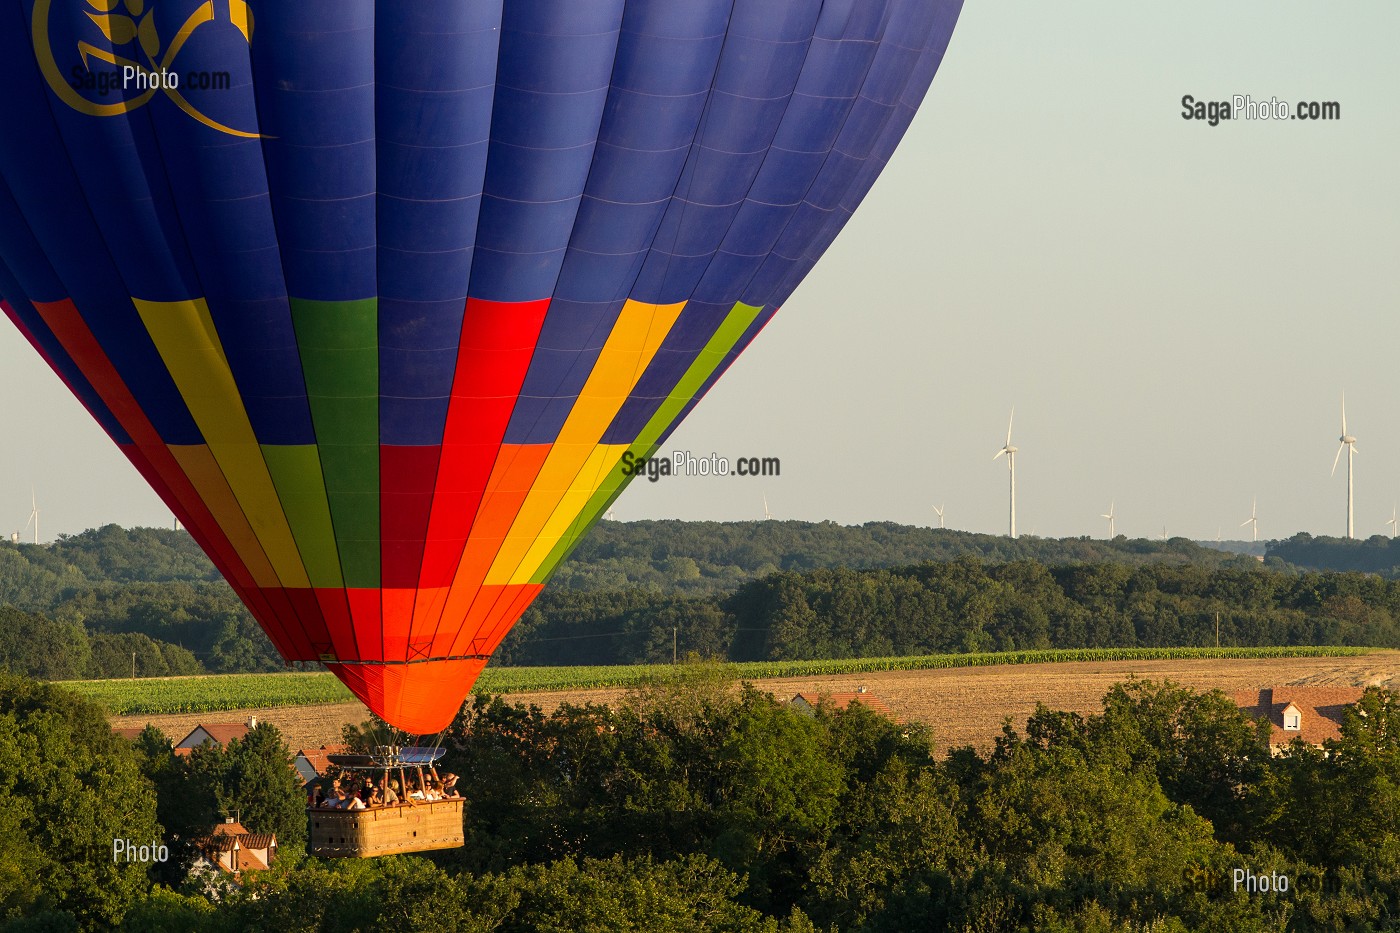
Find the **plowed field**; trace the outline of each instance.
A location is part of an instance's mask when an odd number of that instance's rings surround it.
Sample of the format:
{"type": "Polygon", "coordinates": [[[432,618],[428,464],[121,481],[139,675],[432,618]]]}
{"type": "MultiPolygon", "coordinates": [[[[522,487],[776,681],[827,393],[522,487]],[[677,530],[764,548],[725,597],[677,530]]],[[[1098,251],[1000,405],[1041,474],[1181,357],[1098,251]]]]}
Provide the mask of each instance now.
{"type": "MultiPolygon", "coordinates": [[[[1134,677],[1156,680],[1168,679],[1203,691],[1218,687],[1226,692],[1291,684],[1400,687],[1400,651],[1379,651],[1364,656],[1341,658],[1241,659],[1079,662],[1032,665],[1013,665],[904,672],[889,672],[759,680],[754,684],[784,700],[799,692],[845,692],[864,688],[884,701],[901,719],[931,724],[939,750],[970,744],[986,750],[998,734],[1006,716],[1020,729],[1038,701],[1054,708],[1089,714],[1098,710],[1100,699],[1113,683],[1134,677]]],[[[364,721],[369,713],[361,703],[181,715],[113,717],[113,726],[140,726],[149,721],[177,740],[200,722],[230,722],[254,716],[279,727],[293,750],[338,742],[342,725],[364,721]]],[[[508,698],[552,710],[562,703],[612,703],[626,692],[621,689],[515,694],[508,698]]]]}

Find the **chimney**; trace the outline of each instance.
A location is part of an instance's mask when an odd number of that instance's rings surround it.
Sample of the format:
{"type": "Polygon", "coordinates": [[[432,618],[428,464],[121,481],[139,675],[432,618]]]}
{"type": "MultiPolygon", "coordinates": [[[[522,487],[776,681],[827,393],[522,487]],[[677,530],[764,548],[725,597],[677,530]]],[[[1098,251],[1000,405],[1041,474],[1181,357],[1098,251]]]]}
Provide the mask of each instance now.
{"type": "Polygon", "coordinates": [[[258,724],[256,717],[250,717],[247,723],[248,729],[254,729],[258,724]]]}

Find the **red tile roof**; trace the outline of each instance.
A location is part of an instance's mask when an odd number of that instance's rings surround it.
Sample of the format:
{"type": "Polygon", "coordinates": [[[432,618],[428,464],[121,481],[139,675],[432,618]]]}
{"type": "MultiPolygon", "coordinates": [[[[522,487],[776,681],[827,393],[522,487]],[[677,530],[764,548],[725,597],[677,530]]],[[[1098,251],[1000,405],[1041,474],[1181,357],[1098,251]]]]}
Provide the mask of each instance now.
{"type": "Polygon", "coordinates": [[[199,723],[178,744],[183,745],[191,741],[196,732],[201,729],[219,745],[224,746],[234,739],[243,739],[250,729],[246,723],[199,723]]]}
{"type": "Polygon", "coordinates": [[[823,701],[838,709],[846,709],[854,703],[859,703],[872,711],[891,719],[898,724],[904,721],[894,713],[882,699],[867,692],[836,692],[834,693],[797,693],[791,702],[802,701],[814,709],[823,701]]]}
{"type": "Polygon", "coordinates": [[[1326,739],[1339,739],[1345,708],[1362,698],[1365,689],[1358,687],[1315,686],[1279,686],[1235,693],[1232,698],[1241,709],[1253,717],[1266,717],[1272,725],[1270,740],[1271,747],[1285,745],[1299,737],[1309,744],[1320,746],[1326,739]],[[1300,729],[1288,730],[1284,728],[1283,713],[1291,702],[1300,712],[1300,729]]]}
{"type": "Polygon", "coordinates": [[[298,749],[296,755],[305,759],[318,775],[324,775],[329,764],[328,756],[349,753],[349,746],[342,744],[335,745],[323,745],[316,749],[298,749]]]}
{"type": "Polygon", "coordinates": [[[269,866],[265,863],[246,847],[245,847],[237,853],[237,861],[239,871],[252,870],[267,870],[269,866]]]}
{"type": "Polygon", "coordinates": [[[133,741],[139,737],[144,730],[144,727],[114,727],[112,731],[116,735],[129,741],[133,741]]]}
{"type": "Polygon", "coordinates": [[[209,835],[194,840],[195,846],[209,863],[224,872],[232,874],[236,879],[244,870],[267,870],[268,862],[258,856],[255,851],[267,851],[269,861],[276,855],[276,834],[258,833],[249,833],[240,822],[229,821],[215,825],[209,835]],[[230,853],[227,864],[223,859],[224,853],[230,853]]]}

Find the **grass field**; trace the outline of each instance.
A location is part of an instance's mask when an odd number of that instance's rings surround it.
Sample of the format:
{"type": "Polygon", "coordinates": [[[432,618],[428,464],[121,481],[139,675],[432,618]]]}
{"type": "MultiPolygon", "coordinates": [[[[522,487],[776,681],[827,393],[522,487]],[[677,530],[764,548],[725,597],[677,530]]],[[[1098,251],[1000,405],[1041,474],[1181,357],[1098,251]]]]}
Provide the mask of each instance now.
{"type": "MultiPolygon", "coordinates": [[[[63,682],[63,686],[105,706],[112,715],[157,715],[345,703],[355,698],[331,673],[316,672],[63,682]]],[[[861,659],[739,663],[724,665],[736,680],[928,670],[1060,662],[1210,659],[1252,659],[1360,656],[1374,651],[1369,648],[1323,646],[1310,647],[1115,649],[1075,649],[861,659]]],[[[473,692],[490,694],[630,687],[666,677],[674,670],[670,664],[602,667],[486,668],[473,692]]]]}

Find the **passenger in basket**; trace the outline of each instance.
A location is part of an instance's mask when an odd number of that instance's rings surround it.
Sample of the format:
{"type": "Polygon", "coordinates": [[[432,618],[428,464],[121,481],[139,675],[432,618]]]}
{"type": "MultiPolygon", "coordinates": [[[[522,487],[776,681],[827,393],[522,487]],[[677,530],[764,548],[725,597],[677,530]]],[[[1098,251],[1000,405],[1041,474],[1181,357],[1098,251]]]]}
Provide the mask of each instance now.
{"type": "Polygon", "coordinates": [[[408,778],[408,792],[407,796],[412,799],[421,801],[426,799],[421,783],[415,780],[411,774],[408,778]]]}

